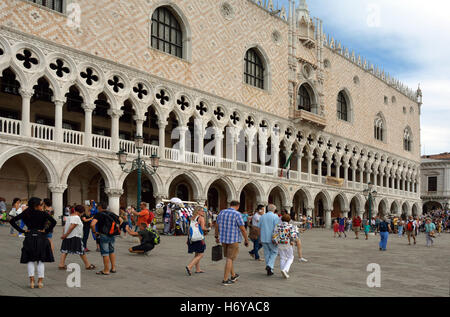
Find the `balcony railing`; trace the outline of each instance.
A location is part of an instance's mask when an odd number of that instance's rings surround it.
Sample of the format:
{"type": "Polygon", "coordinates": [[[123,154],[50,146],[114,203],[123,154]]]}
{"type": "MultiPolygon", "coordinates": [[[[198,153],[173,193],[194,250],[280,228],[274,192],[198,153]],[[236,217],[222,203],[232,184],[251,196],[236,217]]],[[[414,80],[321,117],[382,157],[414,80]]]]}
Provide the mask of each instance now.
{"type": "Polygon", "coordinates": [[[81,146],[83,145],[83,141],[84,133],[82,132],[70,130],[63,129],[63,142],[67,144],[77,145],[81,146]]]}
{"type": "Polygon", "coordinates": [[[92,147],[95,148],[105,150],[111,150],[111,138],[109,137],[97,135],[93,135],[92,138],[92,147]]]}
{"type": "MultiPolygon", "coordinates": [[[[238,172],[264,175],[279,178],[282,172],[284,178],[291,180],[299,180],[303,182],[309,182],[330,186],[334,186],[327,181],[327,177],[291,170],[289,172],[289,177],[287,177],[287,170],[258,164],[239,161],[234,162],[232,159],[225,158],[221,158],[211,155],[203,155],[203,161],[198,153],[186,152],[182,158],[178,149],[165,148],[162,157],[159,152],[160,146],[145,144],[142,153],[144,157],[149,157],[153,155],[159,156],[161,159],[176,162],[182,161],[184,163],[203,166],[213,168],[218,168],[230,170],[234,169],[238,172]]],[[[32,138],[43,140],[51,142],[55,142],[55,127],[32,123],[31,122],[30,127],[32,138]]],[[[4,118],[0,118],[0,135],[21,135],[22,122],[19,120],[4,118]]],[[[85,133],[66,129],[63,129],[62,143],[67,144],[81,146],[85,146],[85,133]]],[[[112,150],[112,138],[98,135],[92,135],[92,147],[96,149],[107,150],[112,150]]],[[[408,191],[380,186],[376,186],[377,193],[388,195],[401,195],[406,197],[417,198],[419,194],[408,191]]],[[[134,141],[119,140],[119,146],[129,154],[136,155],[137,153],[134,141]]],[[[368,186],[358,181],[346,181],[346,188],[361,191],[368,186]]]]}
{"type": "Polygon", "coordinates": [[[31,137],[37,139],[49,141],[54,141],[54,130],[55,128],[51,126],[41,125],[42,124],[31,123],[31,137]]]}
{"type": "Polygon", "coordinates": [[[0,118],[0,133],[4,134],[13,135],[20,135],[21,121],[19,120],[10,119],[6,118],[0,118]]]}

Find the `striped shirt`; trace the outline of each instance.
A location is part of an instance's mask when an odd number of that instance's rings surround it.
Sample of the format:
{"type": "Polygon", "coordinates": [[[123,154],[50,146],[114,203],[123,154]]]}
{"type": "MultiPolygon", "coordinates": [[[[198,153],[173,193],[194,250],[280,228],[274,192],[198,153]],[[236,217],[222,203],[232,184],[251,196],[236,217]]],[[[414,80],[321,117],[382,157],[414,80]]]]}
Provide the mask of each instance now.
{"type": "Polygon", "coordinates": [[[244,226],[244,222],[241,213],[231,208],[223,210],[218,214],[217,221],[219,228],[220,242],[227,244],[240,243],[242,240],[241,233],[239,227],[244,226]]]}

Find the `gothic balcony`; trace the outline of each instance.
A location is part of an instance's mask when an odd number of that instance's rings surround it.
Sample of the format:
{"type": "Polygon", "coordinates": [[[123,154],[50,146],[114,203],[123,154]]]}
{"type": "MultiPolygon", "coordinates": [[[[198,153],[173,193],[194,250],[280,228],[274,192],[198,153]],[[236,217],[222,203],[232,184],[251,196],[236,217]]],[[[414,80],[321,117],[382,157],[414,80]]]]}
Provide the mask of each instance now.
{"type": "Polygon", "coordinates": [[[319,115],[314,113],[303,110],[295,110],[294,113],[294,120],[295,124],[301,124],[308,123],[318,127],[318,128],[323,129],[327,126],[327,124],[326,119],[319,115]]]}

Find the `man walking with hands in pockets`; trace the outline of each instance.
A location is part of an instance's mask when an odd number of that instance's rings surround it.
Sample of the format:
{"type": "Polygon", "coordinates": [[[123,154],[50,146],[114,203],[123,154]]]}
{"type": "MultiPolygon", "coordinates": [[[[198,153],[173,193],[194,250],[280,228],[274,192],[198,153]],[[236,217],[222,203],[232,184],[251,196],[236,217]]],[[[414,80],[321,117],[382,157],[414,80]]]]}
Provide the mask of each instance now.
{"type": "Polygon", "coordinates": [[[239,277],[239,274],[235,273],[233,265],[233,261],[236,260],[239,250],[239,244],[242,240],[241,233],[245,240],[245,245],[247,248],[249,244],[243,219],[240,212],[238,211],[240,203],[236,201],[232,201],[229,208],[221,211],[217,218],[215,225],[215,233],[216,243],[222,243],[225,257],[226,257],[226,262],[223,282],[222,285],[226,286],[234,284],[239,277]]]}
{"type": "Polygon", "coordinates": [[[263,245],[265,258],[267,275],[269,276],[273,275],[274,266],[275,262],[278,252],[278,246],[272,243],[272,239],[275,227],[280,223],[280,218],[275,214],[276,206],[271,203],[268,207],[268,212],[261,217],[258,226],[260,230],[261,241],[263,245]]]}

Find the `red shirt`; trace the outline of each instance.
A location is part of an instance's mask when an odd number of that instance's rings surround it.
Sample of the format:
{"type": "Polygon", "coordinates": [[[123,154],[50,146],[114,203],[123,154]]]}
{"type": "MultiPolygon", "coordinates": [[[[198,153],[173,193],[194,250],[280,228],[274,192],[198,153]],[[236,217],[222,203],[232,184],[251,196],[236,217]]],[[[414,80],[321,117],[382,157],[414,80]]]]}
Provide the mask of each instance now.
{"type": "Polygon", "coordinates": [[[361,219],[358,215],[358,217],[353,218],[353,227],[360,227],[361,225],[361,219]]]}
{"type": "Polygon", "coordinates": [[[147,209],[143,209],[139,214],[137,224],[138,226],[142,223],[144,222],[147,223],[147,219],[148,219],[150,215],[149,214],[149,210],[147,209]]]}
{"type": "Polygon", "coordinates": [[[147,219],[147,224],[148,224],[150,225],[155,217],[153,212],[149,211],[149,215],[147,219]]]}

